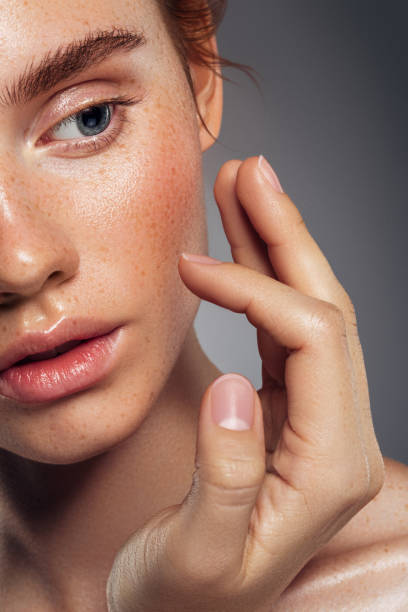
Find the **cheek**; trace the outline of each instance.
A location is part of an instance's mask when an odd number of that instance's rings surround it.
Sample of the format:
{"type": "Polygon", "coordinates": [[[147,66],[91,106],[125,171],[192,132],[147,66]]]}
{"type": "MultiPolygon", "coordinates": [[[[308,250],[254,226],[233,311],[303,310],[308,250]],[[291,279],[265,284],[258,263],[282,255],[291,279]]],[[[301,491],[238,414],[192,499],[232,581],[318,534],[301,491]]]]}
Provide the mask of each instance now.
{"type": "MultiPolygon", "coordinates": [[[[177,261],[181,250],[199,250],[206,247],[205,211],[202,187],[201,152],[195,145],[195,140],[187,137],[183,142],[181,129],[169,128],[164,132],[149,131],[149,139],[138,143],[140,150],[125,150],[121,165],[110,177],[112,208],[109,213],[109,222],[101,226],[105,235],[109,237],[117,263],[119,258],[124,267],[130,266],[138,275],[143,286],[158,276],[168,277],[168,267],[177,267],[177,261]]],[[[170,126],[167,120],[164,125],[170,126]]]]}
{"type": "Polygon", "coordinates": [[[135,147],[125,149],[120,171],[122,178],[116,177],[114,185],[120,184],[118,196],[121,200],[121,206],[125,214],[126,221],[133,230],[128,247],[134,252],[135,245],[138,253],[142,250],[151,259],[154,265],[165,265],[169,256],[174,260],[182,248],[202,246],[198,242],[204,230],[203,217],[204,213],[202,181],[201,154],[198,137],[191,119],[184,116],[176,117],[165,107],[162,112],[150,117],[145,128],[145,135],[135,140],[135,147]]]}
{"type": "Polygon", "coordinates": [[[85,246],[83,256],[83,282],[87,278],[97,279],[92,286],[88,285],[88,294],[93,290],[90,302],[96,306],[102,299],[122,318],[132,318],[135,312],[143,316],[146,324],[164,337],[173,335],[169,326],[174,326],[178,336],[190,321],[198,305],[198,298],[191,293],[180,279],[177,264],[181,251],[204,253],[207,247],[207,241],[201,160],[202,156],[194,119],[185,116],[175,117],[165,107],[152,118],[152,113],[132,129],[132,134],[116,147],[111,163],[94,169],[94,184],[81,182],[82,187],[86,186],[86,193],[81,189],[74,204],[76,227],[80,228],[79,242],[85,246]]]}
{"type": "Polygon", "coordinates": [[[172,138],[172,133],[170,129],[168,133],[159,135],[156,143],[151,142],[151,148],[144,158],[142,166],[138,168],[139,173],[133,196],[134,228],[137,235],[144,244],[146,252],[152,258],[155,265],[167,266],[169,256],[174,262],[181,250],[186,250],[190,246],[199,248],[199,239],[203,229],[202,217],[204,211],[202,189],[201,164],[201,155],[192,147],[192,143],[182,144],[182,138],[172,138]]]}

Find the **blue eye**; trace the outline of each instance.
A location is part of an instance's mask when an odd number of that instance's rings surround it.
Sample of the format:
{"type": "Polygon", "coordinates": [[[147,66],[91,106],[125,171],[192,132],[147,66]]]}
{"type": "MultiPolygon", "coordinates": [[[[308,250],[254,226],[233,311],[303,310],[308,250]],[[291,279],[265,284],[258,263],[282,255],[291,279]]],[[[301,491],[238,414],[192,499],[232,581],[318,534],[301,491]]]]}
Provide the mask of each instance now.
{"type": "Polygon", "coordinates": [[[105,130],[110,123],[112,114],[109,105],[105,103],[87,108],[63,120],[52,129],[53,136],[60,140],[67,138],[79,138],[83,136],[95,136],[105,130]]]}
{"type": "Polygon", "coordinates": [[[40,140],[40,144],[54,144],[52,151],[61,151],[69,156],[79,154],[83,151],[97,152],[114,142],[123,131],[124,123],[132,123],[127,117],[125,107],[116,112],[116,106],[130,106],[136,104],[141,100],[135,97],[129,98],[121,96],[115,98],[98,102],[98,103],[82,109],[63,119],[48,130],[40,140]]]}

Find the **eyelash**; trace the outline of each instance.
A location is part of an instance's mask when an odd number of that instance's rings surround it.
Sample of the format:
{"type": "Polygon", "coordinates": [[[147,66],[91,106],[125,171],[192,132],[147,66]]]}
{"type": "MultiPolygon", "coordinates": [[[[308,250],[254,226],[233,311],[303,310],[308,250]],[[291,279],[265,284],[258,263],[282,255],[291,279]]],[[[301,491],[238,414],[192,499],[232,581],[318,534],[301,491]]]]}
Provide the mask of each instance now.
{"type": "MultiPolygon", "coordinates": [[[[64,144],[69,142],[69,139],[60,141],[56,140],[51,142],[62,143],[63,151],[91,151],[96,152],[110,145],[117,144],[119,136],[126,133],[124,127],[126,123],[134,123],[129,120],[125,108],[119,114],[115,111],[111,113],[109,125],[100,135],[85,137],[85,140],[80,140],[74,139],[74,142],[70,144],[64,144]],[[119,115],[115,122],[114,118],[119,115]],[[110,126],[114,123],[113,127],[110,126]]],[[[137,104],[140,100],[136,97],[119,96],[114,98],[103,100],[96,102],[96,101],[89,105],[64,118],[48,130],[41,139],[46,139],[46,142],[50,142],[46,135],[50,134],[64,123],[75,120],[81,112],[88,110],[95,106],[111,105],[115,108],[118,106],[131,106],[137,104]]]]}

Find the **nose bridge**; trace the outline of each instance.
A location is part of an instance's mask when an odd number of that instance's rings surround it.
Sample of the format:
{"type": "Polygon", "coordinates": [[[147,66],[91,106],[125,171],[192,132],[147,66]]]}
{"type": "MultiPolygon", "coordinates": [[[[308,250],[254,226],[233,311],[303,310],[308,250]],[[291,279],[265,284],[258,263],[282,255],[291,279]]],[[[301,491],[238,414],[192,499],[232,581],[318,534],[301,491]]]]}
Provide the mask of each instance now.
{"type": "Polygon", "coordinates": [[[0,303],[12,297],[29,296],[39,292],[49,279],[61,282],[74,274],[78,266],[79,256],[67,232],[50,213],[51,208],[46,206],[46,198],[51,197],[43,188],[40,193],[32,189],[28,180],[8,170],[4,163],[0,163],[0,303]],[[38,202],[40,197],[45,198],[39,206],[38,202]]]}

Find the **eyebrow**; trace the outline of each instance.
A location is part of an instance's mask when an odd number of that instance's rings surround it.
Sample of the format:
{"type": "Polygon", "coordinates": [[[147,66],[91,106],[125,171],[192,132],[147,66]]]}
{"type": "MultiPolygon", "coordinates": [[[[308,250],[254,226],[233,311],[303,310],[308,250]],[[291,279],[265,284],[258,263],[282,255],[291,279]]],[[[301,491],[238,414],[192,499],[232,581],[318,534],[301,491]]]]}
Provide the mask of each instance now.
{"type": "Polygon", "coordinates": [[[144,44],[146,40],[143,31],[136,31],[126,28],[115,28],[108,30],[97,30],[89,32],[83,38],[74,40],[65,45],[61,45],[53,51],[48,51],[34,67],[32,60],[30,65],[26,67],[23,73],[9,85],[6,85],[0,94],[0,106],[17,106],[26,104],[39,95],[47,92],[60,82],[84,71],[91,66],[100,63],[118,51],[131,51],[144,44]]]}

